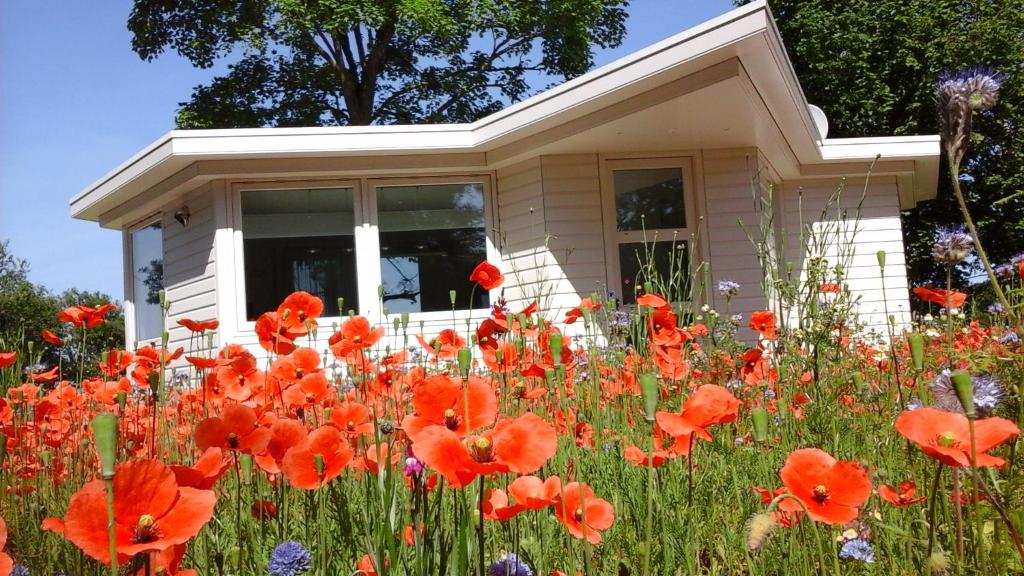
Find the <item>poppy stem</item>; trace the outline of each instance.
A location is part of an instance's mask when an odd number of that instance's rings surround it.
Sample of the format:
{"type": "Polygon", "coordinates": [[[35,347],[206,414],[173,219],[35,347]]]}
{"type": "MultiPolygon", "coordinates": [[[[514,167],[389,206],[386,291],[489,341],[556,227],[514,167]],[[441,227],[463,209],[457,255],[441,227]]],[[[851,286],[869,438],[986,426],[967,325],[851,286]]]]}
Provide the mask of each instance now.
{"type": "Polygon", "coordinates": [[[694,487],[693,486],[693,452],[695,448],[695,438],[693,433],[690,433],[689,448],[687,456],[688,474],[687,473],[688,485],[688,506],[692,505],[694,487]]]}
{"type": "Polygon", "coordinates": [[[479,512],[477,528],[478,550],[478,557],[480,573],[481,576],[486,576],[485,545],[485,537],[484,528],[485,524],[484,511],[486,484],[486,476],[481,473],[480,478],[478,506],[479,512]]]}
{"type": "Polygon", "coordinates": [[[940,463],[937,466],[932,485],[931,492],[931,501],[929,507],[929,541],[927,551],[927,556],[930,557],[934,549],[935,535],[936,530],[935,521],[935,517],[941,476],[944,464],[940,463]]]}
{"type": "Polygon", "coordinates": [[[647,495],[647,515],[645,528],[646,534],[646,543],[644,551],[643,576],[649,576],[650,559],[652,554],[652,531],[654,493],[655,487],[653,461],[655,449],[653,438],[651,452],[647,458],[647,474],[648,478],[647,495]]]}
{"type": "Polygon", "coordinates": [[[118,567],[117,554],[114,513],[114,499],[113,476],[106,477],[105,474],[104,480],[106,488],[107,501],[108,529],[110,553],[110,570],[111,576],[118,576],[119,572],[118,567]]]}

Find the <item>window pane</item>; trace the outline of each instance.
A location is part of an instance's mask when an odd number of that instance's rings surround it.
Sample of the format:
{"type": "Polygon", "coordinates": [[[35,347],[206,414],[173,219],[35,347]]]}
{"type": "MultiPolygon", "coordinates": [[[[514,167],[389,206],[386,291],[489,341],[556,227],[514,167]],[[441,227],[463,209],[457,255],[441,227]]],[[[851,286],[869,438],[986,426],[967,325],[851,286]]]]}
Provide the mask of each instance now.
{"type": "Polygon", "coordinates": [[[687,277],[689,268],[688,261],[688,249],[686,241],[662,241],[646,243],[619,243],[619,257],[621,277],[621,299],[624,304],[635,304],[638,287],[642,289],[645,282],[668,282],[687,277]],[[653,263],[653,271],[657,275],[652,275],[649,263],[653,263]]]}
{"type": "Polygon", "coordinates": [[[620,170],[613,171],[615,198],[617,217],[617,230],[628,231],[686,228],[685,217],[682,170],[678,168],[660,168],[656,169],[620,170]]]}
{"type": "Polygon", "coordinates": [[[457,292],[456,308],[482,308],[490,305],[487,292],[477,288],[468,279],[476,265],[486,259],[486,235],[483,186],[478,183],[411,186],[390,186],[377,188],[377,204],[380,246],[380,259],[384,305],[391,313],[451,310],[450,289],[457,292]],[[468,301],[472,291],[473,303],[468,301]]]}
{"type": "Polygon", "coordinates": [[[157,222],[133,232],[131,237],[132,251],[133,283],[132,295],[135,320],[135,338],[140,342],[161,337],[162,328],[162,313],[159,302],[159,292],[164,288],[163,273],[162,223],[157,222]]]}
{"type": "Polygon", "coordinates": [[[309,292],[324,300],[324,316],[340,316],[336,298],[343,297],[347,309],[358,309],[355,244],[353,190],[349,188],[329,189],[275,190],[246,191],[241,193],[247,316],[252,321],[265,312],[274,310],[288,294],[298,290],[309,292]]]}

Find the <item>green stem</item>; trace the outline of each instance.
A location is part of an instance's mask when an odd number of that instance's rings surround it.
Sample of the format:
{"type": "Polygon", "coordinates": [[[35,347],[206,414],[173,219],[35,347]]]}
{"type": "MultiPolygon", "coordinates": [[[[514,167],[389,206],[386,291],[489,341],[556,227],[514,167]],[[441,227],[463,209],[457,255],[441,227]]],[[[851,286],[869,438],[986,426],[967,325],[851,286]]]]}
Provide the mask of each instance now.
{"type": "Polygon", "coordinates": [[[108,529],[110,553],[110,570],[111,576],[118,576],[119,572],[118,567],[114,512],[114,498],[113,477],[104,478],[106,487],[107,500],[108,529]]]}
{"type": "Polygon", "coordinates": [[[936,526],[935,525],[935,516],[938,498],[941,475],[944,466],[940,462],[937,466],[931,490],[931,499],[929,507],[929,539],[927,551],[929,557],[933,554],[934,547],[936,526]]]}

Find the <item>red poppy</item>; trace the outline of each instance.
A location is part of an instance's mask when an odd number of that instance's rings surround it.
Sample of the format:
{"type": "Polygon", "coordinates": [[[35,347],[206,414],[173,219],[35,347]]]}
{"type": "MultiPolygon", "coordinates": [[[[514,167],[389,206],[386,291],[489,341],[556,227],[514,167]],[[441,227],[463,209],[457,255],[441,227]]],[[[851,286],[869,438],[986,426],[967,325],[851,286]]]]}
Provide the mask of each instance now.
{"type": "Polygon", "coordinates": [[[469,277],[469,280],[475,282],[482,288],[489,291],[498,288],[504,281],[504,277],[498,268],[489,262],[485,261],[477,265],[469,277]]]}
{"type": "Polygon", "coordinates": [[[59,347],[63,346],[63,342],[61,338],[56,334],[48,329],[44,329],[41,333],[42,339],[48,343],[59,347]]]}
{"type": "Polygon", "coordinates": [[[0,352],[0,368],[8,367],[12,365],[16,362],[17,358],[17,352],[0,352]]]}
{"type": "Polygon", "coordinates": [[[272,520],[278,517],[278,510],[276,506],[272,501],[266,500],[256,500],[251,504],[250,511],[254,518],[263,521],[272,520]]]}
{"type": "Polygon", "coordinates": [[[270,439],[271,433],[269,429],[257,426],[257,417],[254,410],[248,406],[233,404],[225,407],[221,417],[211,417],[200,422],[195,429],[195,441],[200,450],[204,451],[211,447],[216,447],[253,454],[258,454],[265,449],[270,439]]]}
{"type": "Polygon", "coordinates": [[[35,382],[51,382],[55,380],[59,377],[59,366],[55,366],[49,370],[42,372],[33,372],[28,375],[35,382]]]}
{"type": "Polygon", "coordinates": [[[461,488],[472,482],[477,475],[488,475],[500,472],[514,472],[520,474],[530,474],[537,470],[554,455],[557,445],[557,434],[553,426],[533,413],[527,413],[515,419],[499,421],[492,429],[479,436],[470,439],[468,445],[453,431],[446,427],[436,425],[426,427],[413,438],[412,449],[417,458],[442,475],[454,488],[461,488]]]}
{"type": "Polygon", "coordinates": [[[347,442],[343,441],[342,435],[337,428],[327,425],[313,431],[301,442],[287,451],[279,467],[293,487],[304,489],[318,489],[338,476],[352,459],[353,453],[347,442]]]}
{"type": "Polygon", "coordinates": [[[255,458],[256,463],[264,470],[271,474],[276,474],[280,472],[279,464],[283,459],[288,450],[304,441],[308,434],[307,430],[301,422],[288,418],[281,418],[274,422],[270,427],[271,434],[264,453],[258,454],[255,458]]]}
{"type": "Polygon", "coordinates": [[[647,293],[637,298],[636,303],[640,306],[648,306],[655,309],[661,309],[663,310],[672,308],[670,305],[665,299],[659,295],[654,293],[647,293]]]}
{"type": "Polygon", "coordinates": [[[492,424],[497,414],[497,399],[491,382],[475,375],[469,377],[465,384],[445,374],[438,374],[425,379],[414,387],[412,402],[414,413],[405,417],[402,423],[403,430],[413,439],[420,431],[429,426],[440,425],[462,437],[474,430],[492,424]]]}
{"type": "Polygon", "coordinates": [[[339,358],[345,358],[355,352],[374,346],[384,334],[384,327],[372,328],[368,320],[361,316],[353,316],[344,321],[338,333],[331,336],[329,340],[330,347],[335,356],[339,358]]]}
{"type": "Polygon", "coordinates": [[[567,324],[575,323],[579,318],[583,316],[583,310],[598,311],[601,307],[600,303],[595,304],[590,297],[584,297],[579,306],[572,309],[567,312],[564,322],[567,324]]]}
{"type": "Polygon", "coordinates": [[[198,369],[208,369],[215,368],[219,363],[218,359],[214,358],[207,358],[191,356],[187,356],[185,359],[190,364],[194,366],[198,369]]]}
{"type": "Polygon", "coordinates": [[[186,328],[192,332],[197,333],[201,333],[210,330],[216,330],[219,326],[219,321],[215,319],[203,321],[197,321],[185,318],[187,319],[178,319],[177,324],[186,328]]]}
{"type": "Polygon", "coordinates": [[[446,329],[441,331],[439,335],[428,342],[421,335],[417,335],[417,339],[422,347],[426,350],[428,354],[435,356],[439,359],[452,359],[456,357],[458,350],[465,345],[465,341],[454,329],[446,329]]]}
{"type": "Polygon", "coordinates": [[[517,504],[525,509],[539,510],[555,504],[558,500],[562,490],[561,479],[557,476],[550,476],[545,481],[535,476],[521,476],[508,485],[508,494],[515,498],[517,504]]]}
{"type": "Polygon", "coordinates": [[[762,338],[766,340],[773,340],[777,337],[776,326],[777,319],[773,312],[766,310],[762,310],[753,312],[749,323],[750,328],[760,333],[762,338]]]}
{"type": "MultiPolygon", "coordinates": [[[[119,557],[125,559],[140,553],[164,551],[173,546],[183,544],[196,535],[212,517],[217,498],[212,491],[179,486],[171,469],[157,460],[135,460],[118,465],[113,481],[115,498],[114,513],[116,548],[119,557]]],[[[72,497],[64,520],[63,535],[91,557],[105,564],[111,561],[107,525],[107,499],[103,480],[97,480],[88,483],[72,497]]]]}
{"type": "Polygon", "coordinates": [[[193,466],[170,466],[179,486],[207,490],[211,489],[230,466],[230,460],[225,458],[222,449],[215,447],[211,447],[206,450],[193,466]]]}
{"type": "Polygon", "coordinates": [[[83,326],[90,329],[102,324],[105,320],[105,315],[111,310],[116,308],[116,306],[108,303],[97,307],[92,307],[80,305],[66,308],[57,314],[60,321],[70,323],[76,326],[83,326]]]}
{"type": "Polygon", "coordinates": [[[913,293],[921,299],[938,305],[946,309],[948,303],[948,308],[960,308],[966,301],[967,295],[963,293],[955,291],[948,291],[944,289],[936,289],[925,287],[916,287],[912,289],[913,293]]]}
{"type": "Polygon", "coordinates": [[[102,373],[112,378],[116,378],[127,370],[128,366],[132,363],[133,359],[132,353],[126,350],[109,350],[98,363],[99,368],[102,373]]]}
{"type": "Polygon", "coordinates": [[[330,419],[341,431],[353,436],[361,436],[374,434],[374,424],[372,420],[369,408],[362,404],[350,401],[346,401],[337,405],[331,410],[330,419]]]}
{"type": "Polygon", "coordinates": [[[307,292],[297,291],[286,297],[276,311],[283,327],[288,331],[298,335],[302,335],[317,327],[316,319],[323,313],[324,307],[322,300],[318,297],[307,292]]]}
{"type": "Polygon", "coordinates": [[[585,538],[593,545],[599,544],[602,539],[601,531],[610,528],[614,522],[614,508],[608,501],[596,497],[592,488],[588,485],[572,481],[563,488],[561,496],[555,504],[555,515],[565,526],[571,535],[579,539],[585,538]]]}
{"type": "Polygon", "coordinates": [[[878,490],[880,497],[891,504],[900,507],[911,505],[926,500],[926,496],[915,497],[917,487],[913,481],[907,480],[900,483],[898,490],[887,484],[882,485],[878,490]]]}
{"type": "Polygon", "coordinates": [[[268,312],[260,315],[255,324],[255,330],[261,347],[270,352],[278,354],[289,354],[295,349],[294,340],[298,335],[291,333],[281,322],[279,316],[276,312],[268,312]]]}
{"type": "Polygon", "coordinates": [[[318,371],[306,375],[283,391],[282,397],[286,405],[292,408],[306,407],[318,404],[326,400],[330,400],[333,394],[333,390],[323,372],[318,371]]]}
{"type": "MultiPolygon", "coordinates": [[[[969,423],[966,415],[929,408],[920,408],[902,412],[895,422],[895,429],[907,439],[918,445],[925,454],[947,465],[955,467],[971,466],[971,454],[969,423]]],[[[1006,464],[1005,460],[985,453],[990,449],[1018,435],[1020,430],[1012,421],[998,417],[991,417],[975,421],[975,449],[977,457],[976,465],[980,467],[994,466],[1000,467],[1006,464]]]]}
{"type": "Polygon", "coordinates": [[[835,283],[823,283],[819,285],[819,292],[822,293],[838,294],[841,292],[841,288],[839,284],[835,283]]]}
{"type": "Polygon", "coordinates": [[[688,454],[693,435],[704,440],[711,440],[711,436],[706,429],[710,426],[734,421],[737,417],[740,401],[727,389],[721,386],[708,384],[699,387],[685,402],[681,413],[677,413],[658,411],[655,416],[658,426],[666,433],[676,438],[673,448],[678,454],[688,454]]]}
{"type": "Polygon", "coordinates": [[[223,387],[228,398],[238,401],[245,401],[262,390],[265,383],[265,373],[257,368],[257,361],[254,355],[244,352],[233,357],[226,363],[218,368],[215,373],[218,383],[223,387]]]}
{"type": "Polygon", "coordinates": [[[789,493],[799,499],[805,506],[811,519],[829,524],[844,524],[858,517],[860,507],[870,496],[871,484],[864,469],[860,464],[850,461],[839,461],[818,448],[805,448],[791,452],[779,474],[789,493]]]}

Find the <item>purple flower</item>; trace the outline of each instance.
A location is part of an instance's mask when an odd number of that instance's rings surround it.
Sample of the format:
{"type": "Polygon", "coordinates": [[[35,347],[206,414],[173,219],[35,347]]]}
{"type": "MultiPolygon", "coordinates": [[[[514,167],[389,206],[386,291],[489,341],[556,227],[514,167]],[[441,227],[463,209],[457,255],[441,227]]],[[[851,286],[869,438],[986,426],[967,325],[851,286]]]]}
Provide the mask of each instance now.
{"type": "Polygon", "coordinates": [[[312,557],[310,553],[301,543],[294,541],[285,541],[277,546],[271,553],[268,569],[269,576],[295,576],[308,572],[311,568],[312,557]]]}
{"type": "MultiPolygon", "coordinates": [[[[994,375],[985,374],[971,377],[973,387],[974,403],[975,408],[980,416],[988,415],[995,409],[1004,396],[1002,385],[994,375]]],[[[933,395],[935,407],[945,411],[963,413],[963,407],[957,395],[951,379],[951,373],[947,368],[937,376],[930,386],[933,395]]]]}
{"type": "Polygon", "coordinates": [[[840,558],[848,560],[856,560],[868,563],[875,563],[874,551],[871,545],[866,541],[858,538],[846,541],[842,546],[839,553],[840,558]]]}
{"type": "Polygon", "coordinates": [[[487,572],[487,576],[535,576],[531,568],[513,553],[508,553],[500,558],[490,565],[487,572]]]}
{"type": "Polygon", "coordinates": [[[730,280],[722,280],[718,282],[718,290],[721,295],[727,298],[733,297],[737,295],[741,287],[740,284],[730,280]]]}
{"type": "Polygon", "coordinates": [[[952,266],[958,264],[968,257],[973,249],[973,237],[961,226],[940,228],[937,232],[936,239],[933,244],[931,253],[934,260],[941,264],[952,266]]]}
{"type": "Polygon", "coordinates": [[[981,67],[974,67],[955,72],[947,72],[940,75],[936,88],[935,97],[941,134],[948,151],[954,156],[953,161],[957,167],[965,154],[970,138],[973,112],[991,109],[998,100],[998,94],[1005,76],[991,68],[981,67]]]}

